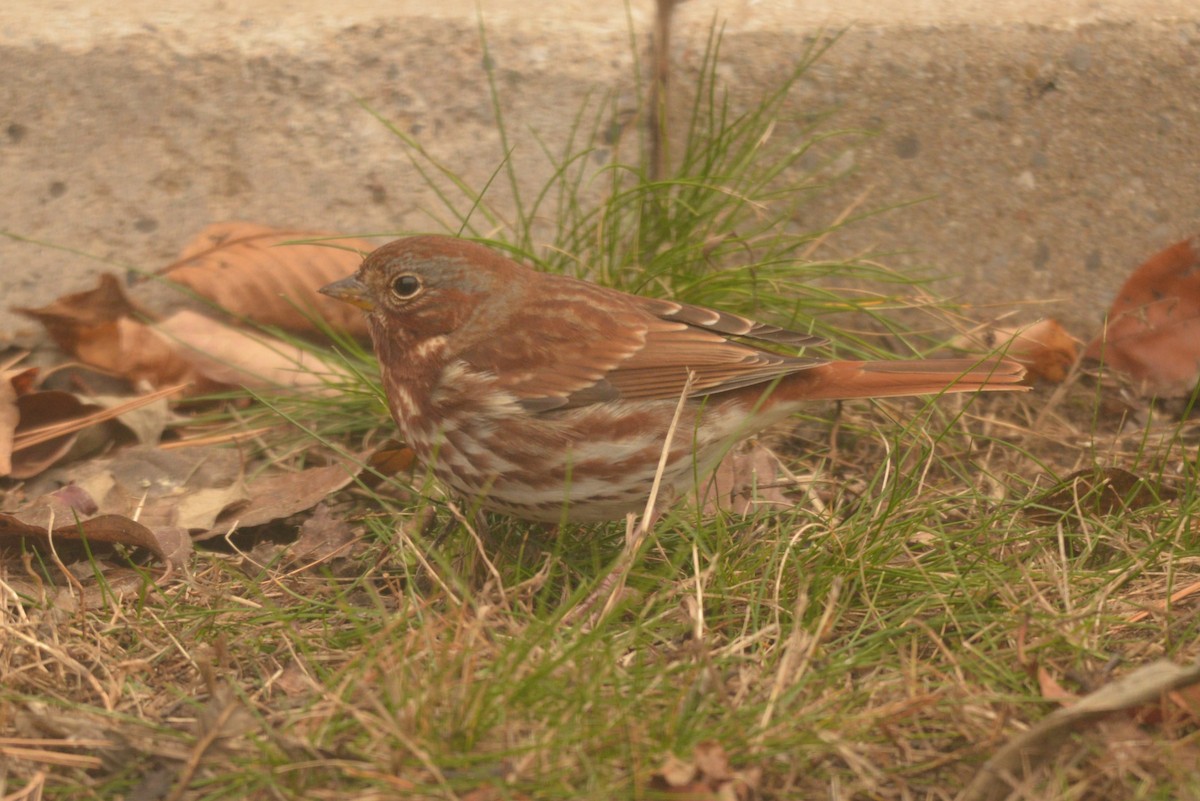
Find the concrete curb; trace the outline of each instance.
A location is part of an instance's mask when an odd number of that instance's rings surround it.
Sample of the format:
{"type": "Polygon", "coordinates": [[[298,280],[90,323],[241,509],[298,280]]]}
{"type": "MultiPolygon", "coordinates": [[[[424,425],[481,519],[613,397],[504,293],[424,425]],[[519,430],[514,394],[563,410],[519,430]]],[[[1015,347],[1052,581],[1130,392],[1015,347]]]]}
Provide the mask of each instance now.
{"type": "MultiPolygon", "coordinates": [[[[781,74],[821,25],[855,24],[798,88],[796,113],[838,108],[835,126],[875,131],[842,160],[855,174],[816,197],[800,224],[822,227],[866,192],[868,208],[925,201],[857,224],[831,241],[829,255],[886,250],[894,268],[930,265],[954,276],[944,288],[986,306],[981,316],[1023,305],[1021,318],[1056,315],[1082,337],[1090,334],[1124,274],[1150,252],[1195,232],[1200,218],[1200,8],[1190,0],[1111,3],[966,3],[806,4],[694,0],[680,7],[673,57],[682,76],[694,67],[714,13],[727,20],[722,71],[735,98],[753,98],[781,74]]],[[[168,263],[185,240],[211,220],[231,218],[352,233],[432,228],[419,208],[432,201],[391,135],[358,105],[359,97],[416,136],[435,154],[482,184],[498,161],[474,3],[358,0],[332,14],[314,0],[276,0],[245,8],[209,0],[166,10],[148,0],[126,0],[111,9],[96,2],[61,2],[55,14],[35,0],[21,0],[0,10],[0,187],[0,229],[149,269],[168,263]]],[[[527,7],[510,1],[483,3],[483,16],[512,127],[558,142],[582,96],[599,87],[632,94],[629,34],[622,5],[569,1],[534,17],[527,7]]],[[[0,239],[0,282],[7,305],[41,305],[67,291],[89,287],[104,265],[60,251],[0,239]]],[[[35,325],[0,310],[0,342],[32,343],[41,337],[35,325]]],[[[531,141],[515,157],[533,185],[546,173],[531,141]]],[[[646,31],[652,3],[641,0],[630,10],[636,27],[646,31]]]]}

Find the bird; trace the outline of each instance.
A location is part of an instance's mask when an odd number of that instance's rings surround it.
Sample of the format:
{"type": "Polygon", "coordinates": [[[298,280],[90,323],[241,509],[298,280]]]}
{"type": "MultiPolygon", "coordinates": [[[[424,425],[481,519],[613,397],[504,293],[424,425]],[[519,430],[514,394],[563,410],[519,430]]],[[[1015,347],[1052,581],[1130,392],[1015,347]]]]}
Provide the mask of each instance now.
{"type": "Polygon", "coordinates": [[[1024,367],[1006,359],[830,360],[802,353],[827,342],[822,337],[777,327],[736,314],[664,299],[638,296],[565,275],[540,272],[474,240],[422,234],[394,240],[369,253],[355,273],[321,288],[320,293],[364,309],[390,412],[406,442],[445,487],[477,508],[543,524],[588,523],[621,519],[644,508],[661,461],[662,502],[687,496],[734,444],[780,421],[810,402],[1023,388],[1024,367]],[[676,435],[667,446],[667,433],[678,406],[682,409],[676,435]],[[801,355],[783,355],[754,343],[796,348],[801,355]]]}

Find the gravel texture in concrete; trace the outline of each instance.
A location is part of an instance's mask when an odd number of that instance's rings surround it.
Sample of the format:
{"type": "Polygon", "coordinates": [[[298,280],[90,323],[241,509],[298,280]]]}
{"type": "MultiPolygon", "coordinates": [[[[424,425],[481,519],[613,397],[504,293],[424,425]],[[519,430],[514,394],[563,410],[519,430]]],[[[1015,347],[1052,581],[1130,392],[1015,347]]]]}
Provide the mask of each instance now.
{"type": "MultiPolygon", "coordinates": [[[[0,229],[65,249],[0,239],[0,281],[6,305],[41,305],[65,292],[90,287],[98,270],[162,266],[203,224],[227,218],[358,234],[434,227],[422,210],[435,203],[393,135],[362,107],[365,103],[479,185],[500,162],[475,0],[351,0],[338,6],[307,0],[189,3],[14,0],[0,10],[0,229]]],[[[943,289],[997,312],[1019,307],[1023,320],[1056,315],[1082,337],[1094,331],[1111,295],[1131,268],[1157,249],[1196,231],[1200,216],[1200,5],[1190,0],[986,3],[972,2],[807,3],[693,0],[679,7],[672,58],[681,89],[695,73],[713,17],[726,21],[721,74],[737,103],[748,104],[787,72],[813,35],[843,26],[850,28],[797,88],[788,111],[797,117],[836,110],[828,126],[866,131],[828,154],[852,174],[816,197],[799,224],[822,227],[865,194],[864,209],[919,202],[860,222],[830,240],[828,256],[883,250],[891,267],[930,266],[951,275],[943,289]]],[[[516,148],[515,163],[531,188],[550,170],[529,132],[558,144],[587,93],[612,90],[622,105],[632,106],[634,57],[628,27],[647,33],[653,4],[567,0],[546,5],[495,0],[482,3],[482,20],[516,148]]],[[[32,344],[41,337],[36,325],[0,310],[0,343],[32,344]]],[[[796,128],[782,123],[776,136],[796,136],[796,128]]]]}

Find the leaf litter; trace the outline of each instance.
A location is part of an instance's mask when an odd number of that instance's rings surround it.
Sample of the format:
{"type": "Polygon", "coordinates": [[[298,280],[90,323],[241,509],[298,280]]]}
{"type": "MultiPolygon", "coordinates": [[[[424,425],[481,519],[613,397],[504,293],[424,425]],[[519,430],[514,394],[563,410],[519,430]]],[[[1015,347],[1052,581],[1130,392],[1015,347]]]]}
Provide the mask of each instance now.
{"type": "MultiPolygon", "coordinates": [[[[144,392],[147,386],[170,390],[158,399],[158,419],[106,438],[102,457],[79,463],[70,423],[97,416],[87,427],[97,426],[106,410],[123,404],[120,396],[68,393],[71,402],[49,394],[28,371],[10,370],[0,388],[0,449],[16,466],[18,454],[33,449],[31,432],[54,453],[41,465],[21,468],[25,483],[8,494],[0,528],[0,546],[33,542],[62,567],[73,541],[87,539],[89,551],[70,572],[67,590],[85,607],[109,602],[108,592],[81,585],[95,578],[96,560],[111,559],[97,548],[109,542],[146,551],[165,567],[160,582],[186,570],[193,540],[229,537],[237,528],[260,527],[310,509],[289,552],[290,561],[310,567],[343,556],[362,534],[325,500],[357,478],[357,461],[325,457],[330,463],[249,477],[247,458],[236,450],[193,446],[174,451],[161,449],[162,405],[181,394],[171,381],[190,381],[188,392],[243,386],[325,389],[325,378],[306,384],[290,379],[306,372],[305,349],[239,325],[246,319],[311,335],[320,333],[307,314],[321,298],[310,291],[353,270],[358,254],[311,245],[308,266],[291,268],[272,245],[313,235],[230,222],[206,229],[162,275],[232,307],[221,320],[194,309],[153,314],[128,297],[114,276],[105,277],[95,291],[65,297],[39,310],[30,310],[67,354],[144,392]],[[45,423],[21,409],[22,397],[36,398],[38,409],[62,405],[45,423]],[[346,254],[326,261],[325,251],[346,254]]],[[[1195,252],[1175,247],[1168,267],[1122,291],[1110,314],[1109,353],[1135,355],[1108,359],[1109,367],[1126,370],[1141,391],[1185,391],[1196,376],[1177,371],[1179,347],[1188,348],[1191,300],[1169,300],[1189,290],[1195,252]],[[1171,343],[1170,357],[1146,356],[1163,341],[1171,343]],[[1149,324],[1149,337],[1133,323],[1149,324]],[[1169,303],[1156,305],[1165,290],[1169,303]]],[[[1063,687],[1051,665],[1036,664],[1036,682],[1045,698],[1077,710],[1073,715],[1052,715],[996,754],[962,796],[983,799],[1032,763],[1013,763],[1011,752],[1050,761],[1063,731],[1079,731],[1119,709],[1146,709],[1146,703],[1169,696],[1175,716],[1196,725],[1195,679],[1191,672],[1154,662],[1154,675],[1134,669],[1134,694],[1090,701],[1063,687]]],[[[1050,526],[1069,516],[1085,527],[1102,516],[1121,515],[1179,499],[1153,477],[1112,467],[1091,472],[1084,467],[1036,498],[1050,526]]],[[[647,786],[670,797],[759,798],[762,769],[732,769],[721,745],[706,740],[686,758],[670,757],[647,780],[647,786]]],[[[1052,320],[1029,327],[1003,327],[985,333],[994,342],[1002,341],[1043,380],[1070,390],[1079,383],[1073,337],[1052,320]]],[[[768,451],[758,450],[732,463],[715,481],[723,509],[742,512],[763,501],[784,508],[796,502],[789,492],[753,498],[753,489],[780,485],[780,466],[768,451]]],[[[223,740],[250,731],[240,723],[231,731],[221,717],[241,715],[226,690],[210,692],[208,707],[196,718],[193,749],[168,749],[171,759],[194,771],[223,740]]],[[[34,580],[13,578],[30,564],[27,553],[22,568],[10,557],[0,560],[8,604],[16,594],[35,599],[53,585],[53,571],[44,571],[34,580]]],[[[141,574],[114,561],[107,565],[110,589],[118,593],[137,588],[141,574]]],[[[871,773],[850,743],[837,746],[865,777],[871,773]]],[[[360,337],[357,317],[329,323],[360,337]]],[[[1196,591],[1187,587],[1170,593],[1170,604],[1185,603],[1196,591]]],[[[282,677],[310,675],[293,660],[280,669],[282,677]]],[[[411,452],[392,448],[401,470],[411,469],[411,452]]],[[[280,681],[303,693],[313,688],[309,679],[280,681]]],[[[76,609],[59,595],[52,609],[76,609]]],[[[894,701],[885,708],[916,709],[894,701]]],[[[490,797],[494,791],[482,788],[470,792],[490,797]]],[[[879,789],[877,775],[863,779],[879,789]]]]}

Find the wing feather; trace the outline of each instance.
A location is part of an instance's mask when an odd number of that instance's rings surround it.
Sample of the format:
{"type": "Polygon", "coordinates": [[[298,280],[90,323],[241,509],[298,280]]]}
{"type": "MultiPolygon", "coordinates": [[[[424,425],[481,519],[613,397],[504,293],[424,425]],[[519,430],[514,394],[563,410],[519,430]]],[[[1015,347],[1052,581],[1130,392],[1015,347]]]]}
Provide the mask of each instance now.
{"type": "Polygon", "coordinates": [[[522,332],[524,336],[505,336],[506,350],[499,350],[496,338],[484,339],[459,356],[476,368],[493,372],[500,387],[514,394],[528,411],[541,412],[618,400],[678,399],[690,371],[695,374],[690,395],[702,396],[767,382],[787,374],[822,364],[825,360],[779,355],[729,338],[737,337],[805,347],[825,342],[821,338],[768,325],[725,312],[663,300],[634,296],[564,277],[541,276],[552,280],[541,303],[537,297],[510,312],[502,323],[509,332],[522,332]]]}

